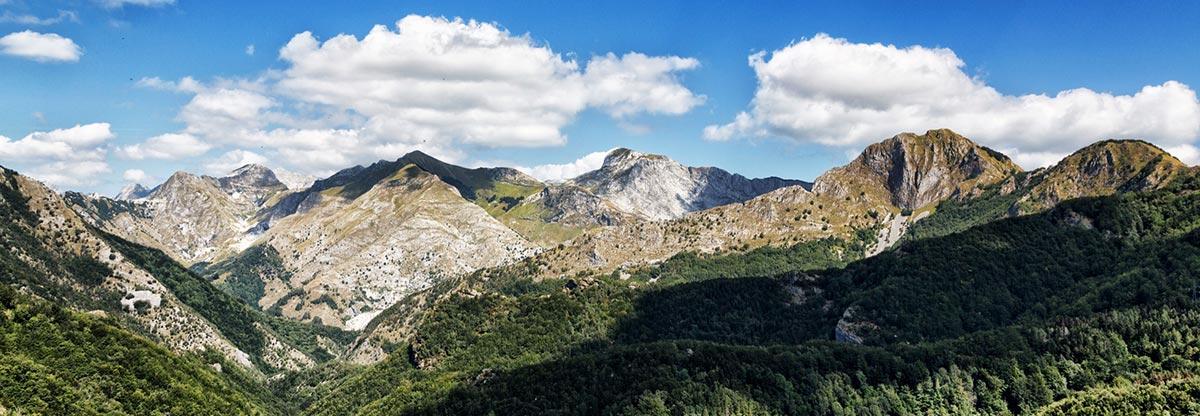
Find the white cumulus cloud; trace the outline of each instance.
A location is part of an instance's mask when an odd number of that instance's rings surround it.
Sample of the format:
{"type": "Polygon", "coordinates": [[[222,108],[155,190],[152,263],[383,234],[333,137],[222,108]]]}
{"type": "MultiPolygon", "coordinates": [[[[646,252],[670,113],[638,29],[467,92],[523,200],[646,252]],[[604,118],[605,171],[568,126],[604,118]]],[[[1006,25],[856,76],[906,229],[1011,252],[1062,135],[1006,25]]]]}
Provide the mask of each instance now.
{"type": "Polygon", "coordinates": [[[146,172],[140,169],[129,169],[124,171],[122,178],[127,181],[134,183],[141,183],[147,179],[150,179],[146,172]]]}
{"type": "Polygon", "coordinates": [[[710,140],[726,140],[736,137],[775,136],[833,146],[858,147],[904,131],[921,132],[935,128],[949,127],[983,144],[1008,152],[1027,169],[1051,164],[1064,155],[1100,139],[1135,138],[1148,140],[1167,148],[1194,143],[1200,135],[1200,102],[1191,87],[1175,81],[1146,86],[1132,95],[1119,95],[1079,88],[1053,94],[1005,95],[963,71],[965,64],[951,49],[855,43],[821,34],[775,51],[751,55],[748,61],[757,74],[758,87],[750,109],[737,115],[730,124],[706,126],[703,136],[710,140]]]}
{"type": "Polygon", "coordinates": [[[70,39],[54,33],[40,33],[29,30],[15,32],[0,38],[0,53],[32,60],[38,62],[77,62],[82,54],[82,49],[70,39]]]}
{"type": "Polygon", "coordinates": [[[38,26],[54,24],[65,21],[69,21],[78,22],[78,15],[75,11],[59,10],[57,16],[53,17],[42,18],[32,15],[15,14],[9,11],[7,11],[0,16],[0,23],[14,23],[24,25],[31,25],[38,26]]]}
{"type": "Polygon", "coordinates": [[[367,130],[390,141],[414,144],[429,140],[458,140],[469,143],[504,146],[542,146],[563,144],[566,139],[559,130],[587,105],[587,92],[581,81],[577,64],[524,36],[515,36],[489,23],[410,15],[397,22],[395,32],[382,25],[375,26],[361,41],[350,35],[339,35],[320,43],[309,31],[297,35],[279,52],[282,59],[290,64],[279,84],[281,91],[296,98],[353,110],[368,117],[367,130]]]}
{"type": "Polygon", "coordinates": [[[178,159],[202,155],[208,151],[212,146],[190,134],[182,134],[170,133],[149,138],[143,143],[125,146],[118,149],[117,154],[122,157],[135,160],[150,159],[178,159]]]}
{"type": "Polygon", "coordinates": [[[23,162],[57,160],[88,159],[101,159],[104,151],[99,146],[106,141],[115,137],[108,123],[94,123],[63,129],[58,129],[46,132],[37,132],[31,133],[19,140],[15,141],[0,135],[0,160],[12,162],[23,162]]]}
{"type": "Polygon", "coordinates": [[[561,164],[547,164],[530,167],[517,167],[517,169],[539,180],[546,182],[560,182],[574,178],[584,173],[599,169],[603,164],[605,158],[612,150],[590,153],[572,162],[561,164]]]}
{"type": "Polygon", "coordinates": [[[28,175],[53,187],[61,189],[67,187],[86,185],[93,185],[100,182],[99,177],[111,172],[109,165],[103,161],[86,160],[88,161],[59,161],[36,166],[29,171],[28,175]]]}
{"type": "Polygon", "coordinates": [[[1183,144],[1166,148],[1165,150],[1182,161],[1183,162],[1193,166],[1200,165],[1200,147],[1190,144],[1183,144]]]}
{"type": "Polygon", "coordinates": [[[109,167],[104,159],[107,153],[103,146],[106,142],[116,137],[108,123],[94,123],[43,132],[33,132],[16,141],[0,135],[0,165],[26,170],[30,176],[54,186],[69,186],[93,184],[99,182],[98,175],[109,172],[109,167]]]}
{"type": "Polygon", "coordinates": [[[253,80],[219,79],[203,83],[189,77],[174,81],[146,77],[136,85],[194,95],[176,117],[186,125],[179,134],[189,134],[216,147],[250,149],[304,173],[323,173],[357,164],[396,158],[412,150],[420,150],[451,162],[464,160],[468,149],[495,147],[537,147],[561,145],[568,140],[562,129],[573,121],[577,114],[590,107],[606,111],[621,125],[639,127],[625,119],[638,114],[680,115],[703,103],[705,98],[685,88],[676,73],[698,67],[700,62],[690,58],[649,56],[633,52],[620,56],[610,54],[594,57],[585,67],[524,35],[515,35],[493,23],[411,15],[399,20],[394,28],[378,25],[362,38],[344,34],[321,41],[309,31],[295,35],[278,53],[286,67],[253,80]]]}
{"type": "Polygon", "coordinates": [[[674,56],[654,57],[634,52],[618,57],[613,53],[593,58],[588,63],[583,77],[589,92],[589,102],[593,105],[603,108],[613,116],[619,118],[638,113],[683,114],[705,102],[706,96],[695,94],[680,83],[676,74],[680,71],[698,68],[701,62],[693,58],[683,58],[674,56]]]}

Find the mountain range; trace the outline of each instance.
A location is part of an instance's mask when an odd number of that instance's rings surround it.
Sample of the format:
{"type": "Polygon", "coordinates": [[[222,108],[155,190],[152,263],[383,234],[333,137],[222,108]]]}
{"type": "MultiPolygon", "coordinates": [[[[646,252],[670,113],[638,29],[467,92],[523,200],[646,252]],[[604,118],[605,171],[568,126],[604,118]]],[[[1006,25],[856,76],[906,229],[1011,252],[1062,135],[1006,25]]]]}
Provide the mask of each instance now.
{"type": "MultiPolygon", "coordinates": [[[[826,405],[746,387],[755,377],[729,378],[735,370],[705,365],[723,354],[775,354],[777,347],[835,366],[848,380],[827,379],[791,389],[842,388],[822,396],[865,409],[846,395],[879,398],[865,385],[891,388],[897,401],[876,407],[895,409],[937,370],[973,380],[967,390],[1000,380],[1017,385],[1016,376],[968,359],[945,364],[904,348],[950,348],[956,356],[980,357],[975,337],[1048,325],[1086,332],[1089,318],[1105,323],[1126,308],[1178,306],[1164,299],[1188,270],[1196,270],[1193,184],[1200,173],[1152,144],[1134,140],[1106,140],[1081,149],[1051,167],[1026,172],[1005,155],[945,129],[901,134],[868,146],[857,158],[808,182],[776,178],[751,179],[713,167],[687,167],[663,156],[622,149],[610,151],[600,168],[558,184],[543,183],[513,168],[463,168],[417,152],[313,180],[251,164],[218,178],[179,171],[153,189],[133,183],[114,198],[53,190],[15,172],[4,169],[0,191],[4,221],[0,276],[20,294],[0,293],[13,304],[56,305],[45,313],[146,338],[176,354],[199,354],[210,367],[176,365],[193,375],[212,367],[224,381],[197,385],[231,394],[228,404],[264,413],[370,414],[394,408],[416,413],[567,413],[560,404],[636,415],[644,406],[730,405],[750,414],[808,412],[826,405]],[[699,372],[665,384],[595,387],[589,399],[534,389],[581,388],[600,379],[568,379],[569,367],[583,368],[580,377],[598,377],[605,370],[624,382],[647,381],[661,373],[626,374],[610,366],[625,359],[658,372],[665,363],[699,372]],[[1119,290],[1135,275],[1155,284],[1126,297],[1119,290]],[[724,390],[710,390],[700,374],[710,374],[724,390]],[[877,374],[858,366],[865,362],[894,372],[877,374]],[[1159,264],[1138,256],[1139,251],[1158,253],[1159,264]],[[889,360],[909,360],[925,367],[911,369],[889,360]],[[841,359],[853,354],[869,354],[850,365],[841,359]],[[536,397],[561,397],[558,402],[535,404],[536,397]],[[690,393],[694,403],[664,397],[690,393]]],[[[1028,413],[1113,378],[1087,370],[1069,370],[1092,377],[1038,398],[1015,396],[997,399],[1011,413],[1028,413]]],[[[1026,353],[1005,358],[1044,378],[1045,363],[1021,361],[1054,354],[1039,343],[1042,336],[1015,348],[1026,353]]],[[[772,357],[757,360],[774,383],[801,383],[772,357]]],[[[977,412],[987,399],[971,392],[977,412]]]]}
{"type": "Polygon", "coordinates": [[[289,189],[267,167],[247,165],[220,179],[178,172],[149,192],[136,183],[115,200],[73,194],[74,208],[96,228],[166,252],[182,263],[212,275],[218,285],[250,290],[233,293],[264,310],[275,310],[285,317],[355,329],[363,328],[373,316],[406,295],[426,288],[441,279],[481,269],[509,264],[594,229],[621,223],[653,221],[752,198],[782,187],[808,184],[774,178],[752,180],[714,168],[689,168],[661,156],[619,149],[610,152],[602,168],[562,185],[547,185],[512,168],[465,168],[445,163],[418,151],[394,160],[346,169],[302,189],[289,189]],[[246,276],[224,272],[231,265],[246,262],[245,256],[269,256],[277,268],[260,268],[260,275],[246,276]]]}

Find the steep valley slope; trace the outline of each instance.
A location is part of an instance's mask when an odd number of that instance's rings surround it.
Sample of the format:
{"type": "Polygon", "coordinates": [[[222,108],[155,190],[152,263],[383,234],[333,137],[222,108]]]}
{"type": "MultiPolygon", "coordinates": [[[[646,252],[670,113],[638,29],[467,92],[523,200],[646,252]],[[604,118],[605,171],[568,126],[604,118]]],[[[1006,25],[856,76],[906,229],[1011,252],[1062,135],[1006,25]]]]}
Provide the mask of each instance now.
{"type": "Polygon", "coordinates": [[[297,349],[290,340],[282,339],[264,316],[253,315],[251,311],[164,256],[155,258],[157,251],[118,239],[91,228],[59,195],[38,182],[9,170],[4,170],[0,179],[1,209],[4,217],[2,258],[4,282],[66,307],[116,317],[133,331],[148,337],[176,352],[214,350],[233,362],[268,373],[288,369],[294,370],[313,365],[315,361],[311,355],[297,349]]]}

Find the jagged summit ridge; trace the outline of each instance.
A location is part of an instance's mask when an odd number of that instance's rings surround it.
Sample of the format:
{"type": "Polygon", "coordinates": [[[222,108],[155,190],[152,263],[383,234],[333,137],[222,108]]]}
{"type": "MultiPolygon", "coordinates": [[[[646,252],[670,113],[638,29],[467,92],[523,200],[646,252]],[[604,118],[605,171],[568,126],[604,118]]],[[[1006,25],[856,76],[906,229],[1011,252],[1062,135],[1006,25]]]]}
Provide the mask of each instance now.
{"type": "Polygon", "coordinates": [[[750,179],[713,167],[691,167],[685,166],[665,156],[643,153],[620,147],[608,153],[601,168],[584,174],[568,182],[589,190],[624,211],[653,220],[677,219],[687,213],[738,202],[742,202],[779,188],[787,186],[810,186],[806,182],[776,178],[750,179]]]}

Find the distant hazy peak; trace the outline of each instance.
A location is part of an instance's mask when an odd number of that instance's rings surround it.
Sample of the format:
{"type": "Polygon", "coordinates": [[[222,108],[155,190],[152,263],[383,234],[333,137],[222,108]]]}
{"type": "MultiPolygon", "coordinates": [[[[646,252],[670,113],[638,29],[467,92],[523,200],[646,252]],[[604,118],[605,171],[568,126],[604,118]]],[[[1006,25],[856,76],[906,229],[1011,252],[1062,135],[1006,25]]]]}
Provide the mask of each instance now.
{"type": "Polygon", "coordinates": [[[625,148],[618,148],[609,152],[600,168],[583,174],[568,182],[588,189],[623,211],[650,219],[659,220],[677,218],[687,213],[732,203],[743,202],[781,187],[797,185],[808,186],[805,182],[775,178],[751,179],[713,167],[687,167],[665,156],[644,153],[625,148]]]}
{"type": "Polygon", "coordinates": [[[287,186],[288,189],[293,190],[301,190],[311,187],[315,181],[319,179],[317,176],[299,173],[280,168],[274,170],[275,175],[278,180],[287,186]]]}
{"type": "Polygon", "coordinates": [[[234,170],[224,177],[233,177],[255,175],[273,174],[274,172],[270,169],[262,165],[253,163],[245,165],[234,170]]]}
{"type": "Polygon", "coordinates": [[[120,200],[133,200],[146,198],[152,191],[137,183],[130,183],[122,188],[120,192],[116,195],[115,199],[120,200]]]}
{"type": "Polygon", "coordinates": [[[256,164],[248,164],[233,171],[228,175],[221,178],[217,179],[221,189],[229,193],[239,192],[254,189],[257,191],[278,190],[285,189],[286,185],[279,181],[274,172],[270,169],[264,166],[256,164]]]}

